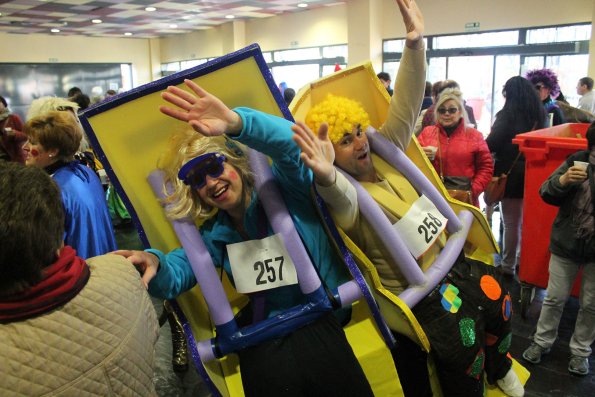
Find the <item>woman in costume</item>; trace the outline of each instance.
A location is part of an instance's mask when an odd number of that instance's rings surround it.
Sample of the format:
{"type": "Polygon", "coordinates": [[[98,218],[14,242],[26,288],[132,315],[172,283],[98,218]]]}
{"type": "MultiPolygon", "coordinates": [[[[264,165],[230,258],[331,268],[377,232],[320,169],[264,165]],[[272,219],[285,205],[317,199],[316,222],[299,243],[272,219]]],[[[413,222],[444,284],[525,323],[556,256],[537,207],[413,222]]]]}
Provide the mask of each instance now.
{"type": "Polygon", "coordinates": [[[28,138],[28,142],[23,147],[27,154],[26,161],[27,165],[43,168],[56,182],[60,186],[65,212],[65,243],[76,249],[79,256],[83,258],[87,258],[107,253],[116,249],[116,241],[101,182],[94,172],[74,159],[82,138],[82,130],[74,115],[68,111],[51,111],[40,116],[30,119],[25,126],[24,131],[28,138]]]}
{"type": "MultiPolygon", "coordinates": [[[[162,113],[188,123],[195,130],[177,135],[172,142],[169,159],[162,165],[174,190],[168,201],[175,203],[167,215],[173,218],[189,217],[201,223],[200,232],[215,265],[224,269],[235,285],[249,281],[237,275],[236,271],[249,266],[230,255],[230,244],[246,247],[246,241],[265,239],[273,234],[272,230],[256,191],[242,143],[267,155],[272,159],[272,171],[297,229],[324,284],[331,290],[349,279],[347,271],[333,252],[309,194],[313,173],[301,162],[299,149],[292,139],[291,122],[247,108],[230,109],[217,98],[202,89],[191,81],[185,80],[192,93],[170,86],[162,97],[177,108],[161,107],[162,113]]],[[[350,314],[342,309],[337,317],[330,311],[312,322],[286,335],[238,351],[244,391],[247,396],[372,396],[372,391],[341,327],[350,314]]],[[[184,250],[180,248],[166,254],[152,249],[145,251],[117,251],[140,269],[151,295],[171,299],[195,286],[196,279],[184,250]]],[[[250,293],[254,320],[268,318],[306,301],[298,286],[294,284],[250,293]]]]}
{"type": "Polygon", "coordinates": [[[461,194],[453,197],[479,207],[479,197],[491,179],[493,171],[493,161],[484,139],[483,134],[474,128],[468,126],[467,117],[461,93],[458,89],[444,89],[436,102],[436,123],[423,129],[418,138],[420,144],[447,188],[457,190],[461,194]],[[468,192],[466,198],[464,192],[468,192]]]}

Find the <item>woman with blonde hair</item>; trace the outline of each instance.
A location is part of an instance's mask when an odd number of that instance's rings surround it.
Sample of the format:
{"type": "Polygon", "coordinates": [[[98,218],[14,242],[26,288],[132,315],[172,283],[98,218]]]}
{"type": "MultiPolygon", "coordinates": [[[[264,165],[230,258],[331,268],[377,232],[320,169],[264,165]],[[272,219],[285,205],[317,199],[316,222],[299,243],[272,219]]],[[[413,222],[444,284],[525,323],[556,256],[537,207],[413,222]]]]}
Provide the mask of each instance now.
{"type": "Polygon", "coordinates": [[[78,150],[83,134],[80,126],[72,113],[63,111],[51,111],[31,119],[26,123],[24,131],[28,138],[23,148],[26,153],[26,164],[44,169],[54,180],[60,188],[65,212],[65,243],[76,249],[79,256],[86,259],[112,251],[116,249],[116,242],[101,182],[94,172],[74,159],[74,155],[78,150]]]}
{"type": "MultiPolygon", "coordinates": [[[[251,240],[270,241],[274,234],[254,184],[242,143],[267,155],[272,159],[272,171],[296,229],[309,253],[323,283],[332,290],[350,279],[347,271],[332,249],[310,196],[313,175],[300,159],[300,149],[292,140],[291,122],[247,108],[229,109],[225,104],[189,80],[185,80],[189,92],[176,87],[169,87],[162,97],[176,107],[160,107],[164,114],[188,123],[196,132],[189,131],[176,135],[170,145],[171,149],[160,163],[174,190],[167,200],[173,206],[167,214],[173,218],[189,217],[200,224],[200,233],[215,266],[224,270],[236,286],[250,284],[253,321],[270,318],[306,301],[297,284],[279,285],[268,289],[251,274],[247,276],[245,272],[251,270],[253,262],[248,262],[251,240]],[[231,245],[241,253],[235,256],[230,253],[231,245]]],[[[340,326],[349,318],[349,310],[342,309],[335,312],[328,310],[290,333],[238,350],[245,396],[373,396],[372,390],[340,326]]],[[[169,300],[192,288],[197,283],[185,250],[178,248],[166,254],[157,250],[115,252],[128,258],[141,272],[151,295],[169,300]]],[[[271,257],[276,257],[281,243],[266,245],[271,257]]],[[[290,270],[290,264],[285,260],[284,274],[290,270]]]]}
{"type": "Polygon", "coordinates": [[[440,95],[436,104],[436,123],[423,129],[418,139],[421,146],[439,175],[447,189],[462,191],[468,196],[464,197],[455,197],[479,207],[478,197],[482,193],[492,177],[493,169],[493,161],[487,145],[481,132],[469,126],[468,119],[461,93],[458,89],[446,89],[440,95]]]}

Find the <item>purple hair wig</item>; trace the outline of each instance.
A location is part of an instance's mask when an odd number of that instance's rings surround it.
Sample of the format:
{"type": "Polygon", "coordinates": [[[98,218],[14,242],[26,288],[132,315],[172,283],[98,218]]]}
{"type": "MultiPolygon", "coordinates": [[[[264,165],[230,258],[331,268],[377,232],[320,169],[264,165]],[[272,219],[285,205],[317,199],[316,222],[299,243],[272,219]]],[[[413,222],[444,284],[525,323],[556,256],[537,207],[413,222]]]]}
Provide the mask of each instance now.
{"type": "Polygon", "coordinates": [[[545,68],[543,69],[535,69],[527,72],[525,76],[532,84],[536,84],[540,82],[550,89],[550,96],[556,98],[560,92],[560,88],[557,76],[553,70],[545,68]]]}

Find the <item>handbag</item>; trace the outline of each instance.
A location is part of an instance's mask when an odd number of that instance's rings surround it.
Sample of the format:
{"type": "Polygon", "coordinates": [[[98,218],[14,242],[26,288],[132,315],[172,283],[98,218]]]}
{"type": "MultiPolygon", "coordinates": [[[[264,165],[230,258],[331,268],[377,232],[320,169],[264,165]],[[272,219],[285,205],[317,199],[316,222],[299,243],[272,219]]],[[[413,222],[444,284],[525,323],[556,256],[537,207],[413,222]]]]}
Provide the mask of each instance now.
{"type": "MultiPolygon", "coordinates": [[[[471,188],[472,187],[470,178],[465,176],[443,176],[442,153],[440,153],[439,159],[440,171],[440,177],[448,193],[452,198],[463,202],[469,204],[473,204],[471,188]]],[[[438,150],[441,151],[440,139],[438,136],[438,150]]]]}
{"type": "Polygon", "coordinates": [[[471,178],[464,176],[442,176],[442,181],[450,196],[455,199],[472,205],[471,184],[471,178]]]}
{"type": "Polygon", "coordinates": [[[484,191],[484,202],[489,206],[497,203],[503,198],[505,190],[507,179],[508,176],[516,164],[521,154],[520,151],[508,171],[504,173],[497,177],[493,177],[486,187],[484,191]]]}

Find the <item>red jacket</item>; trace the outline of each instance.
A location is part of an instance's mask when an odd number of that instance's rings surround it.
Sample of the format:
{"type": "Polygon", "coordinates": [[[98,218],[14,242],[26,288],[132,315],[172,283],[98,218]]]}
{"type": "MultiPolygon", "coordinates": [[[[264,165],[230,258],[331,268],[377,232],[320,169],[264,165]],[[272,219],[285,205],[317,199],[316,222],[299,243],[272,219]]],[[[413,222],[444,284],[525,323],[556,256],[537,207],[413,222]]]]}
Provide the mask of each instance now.
{"type": "Polygon", "coordinates": [[[493,160],[487,145],[481,132],[473,128],[464,126],[462,121],[449,138],[443,127],[437,124],[424,128],[418,138],[420,146],[437,146],[438,150],[432,164],[440,176],[468,176],[472,182],[472,198],[475,206],[479,206],[478,196],[482,193],[492,177],[493,171],[493,160]]]}

